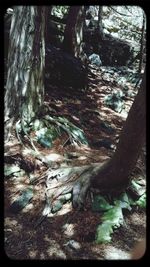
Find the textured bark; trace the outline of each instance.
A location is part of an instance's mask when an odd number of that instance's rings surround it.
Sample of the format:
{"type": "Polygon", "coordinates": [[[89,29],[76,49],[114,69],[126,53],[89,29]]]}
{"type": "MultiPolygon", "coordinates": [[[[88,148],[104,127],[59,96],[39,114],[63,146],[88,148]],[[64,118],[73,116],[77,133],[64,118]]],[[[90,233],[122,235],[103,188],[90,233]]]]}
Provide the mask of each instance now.
{"type": "Polygon", "coordinates": [[[141,42],[140,46],[139,59],[140,59],[139,62],[139,73],[141,73],[143,60],[144,54],[143,52],[144,48],[144,42],[145,28],[145,23],[146,17],[145,19],[145,14],[143,14],[143,22],[141,36],[140,44],[141,42]]]}
{"type": "Polygon", "coordinates": [[[80,55],[82,52],[83,33],[84,12],[84,7],[82,6],[71,6],[69,10],[68,19],[67,17],[67,22],[64,34],[64,40],[63,44],[65,51],[73,55],[73,56],[80,57],[80,55]]]}
{"type": "Polygon", "coordinates": [[[101,6],[99,6],[98,17],[98,23],[96,31],[100,40],[103,40],[104,38],[104,34],[102,20],[103,7],[101,6]]]}
{"type": "Polygon", "coordinates": [[[41,104],[42,104],[44,92],[43,75],[44,68],[45,64],[45,33],[46,7],[22,6],[16,6],[14,10],[12,18],[10,33],[10,38],[8,60],[8,70],[6,87],[5,102],[5,113],[6,119],[13,117],[23,119],[27,122],[29,122],[36,112],[41,104]]]}
{"type": "Polygon", "coordinates": [[[112,158],[102,167],[97,167],[95,170],[95,174],[92,178],[92,186],[100,188],[100,189],[109,191],[111,189],[116,190],[120,188],[125,188],[128,184],[130,180],[130,175],[136,163],[140,153],[145,140],[146,130],[146,88],[145,73],[141,86],[132,106],[129,112],[129,114],[122,130],[117,148],[112,158]]]}
{"type": "Polygon", "coordinates": [[[88,166],[73,186],[73,195],[72,200],[74,208],[82,207],[89,187],[93,187],[97,189],[102,193],[113,193],[117,194],[124,190],[128,186],[130,179],[130,175],[135,165],[142,147],[145,140],[146,126],[146,88],[145,74],[141,86],[132,106],[129,112],[129,114],[125,123],[121,134],[120,139],[115,152],[112,158],[107,162],[103,164],[99,164],[97,163],[89,165],[89,169],[88,166]]]}

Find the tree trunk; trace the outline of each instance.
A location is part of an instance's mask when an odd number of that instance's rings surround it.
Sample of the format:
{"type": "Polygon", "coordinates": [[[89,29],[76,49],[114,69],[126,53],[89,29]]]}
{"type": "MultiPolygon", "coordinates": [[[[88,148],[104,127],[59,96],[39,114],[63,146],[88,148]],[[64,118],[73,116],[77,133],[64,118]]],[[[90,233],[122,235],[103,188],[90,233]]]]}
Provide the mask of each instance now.
{"type": "Polygon", "coordinates": [[[8,69],[6,86],[5,101],[5,120],[12,118],[24,120],[29,123],[33,117],[42,103],[44,94],[44,87],[43,78],[45,62],[45,33],[46,7],[22,6],[16,6],[13,13],[10,32],[9,54],[8,57],[8,69]]]}
{"type": "Polygon", "coordinates": [[[125,188],[128,184],[130,180],[130,175],[136,163],[145,140],[146,130],[146,88],[145,73],[141,86],[133,104],[129,112],[129,114],[123,128],[118,145],[114,154],[110,161],[105,164],[102,168],[98,168],[98,166],[96,171],[95,169],[95,174],[92,180],[92,186],[100,188],[100,189],[109,191],[111,189],[117,190],[117,188],[125,188]]]}
{"type": "Polygon", "coordinates": [[[113,193],[117,194],[124,190],[128,186],[130,179],[130,175],[135,165],[142,147],[145,140],[146,128],[146,88],[145,73],[141,86],[132,106],[129,112],[129,114],[125,123],[121,134],[120,139],[115,152],[111,159],[107,163],[101,164],[96,163],[88,166],[83,166],[84,172],[73,186],[73,205],[76,209],[76,207],[82,207],[88,190],[91,186],[95,188],[100,190],[101,193],[113,193]]]}
{"type": "Polygon", "coordinates": [[[98,20],[96,32],[97,32],[100,42],[101,41],[104,39],[104,34],[102,20],[103,7],[101,6],[99,6],[98,16],[98,20]]]}
{"type": "Polygon", "coordinates": [[[143,55],[144,57],[143,53],[144,47],[144,43],[145,29],[145,14],[143,14],[143,22],[141,36],[140,45],[139,60],[139,75],[141,73],[143,60],[143,55]]]}
{"type": "Polygon", "coordinates": [[[80,57],[80,56],[82,52],[83,32],[84,13],[84,6],[71,6],[69,10],[68,19],[67,17],[67,22],[64,34],[64,43],[63,41],[64,50],[69,53],[76,57],[80,57]]]}

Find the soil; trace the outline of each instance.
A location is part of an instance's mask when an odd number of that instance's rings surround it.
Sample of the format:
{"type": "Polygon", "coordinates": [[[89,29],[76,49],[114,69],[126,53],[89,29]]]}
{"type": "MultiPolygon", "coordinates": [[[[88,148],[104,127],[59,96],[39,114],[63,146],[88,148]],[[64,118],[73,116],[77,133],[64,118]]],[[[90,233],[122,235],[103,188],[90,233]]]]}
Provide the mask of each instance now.
{"type": "MultiPolygon", "coordinates": [[[[62,210],[50,215],[36,226],[36,223],[40,217],[44,208],[44,202],[45,196],[42,181],[34,185],[34,196],[28,205],[18,213],[13,212],[10,208],[11,204],[19,191],[27,187],[30,183],[29,176],[25,175],[22,177],[13,177],[5,178],[5,190],[4,194],[5,202],[5,225],[4,229],[5,233],[5,251],[8,257],[12,259],[36,259],[41,260],[50,259],[73,259],[94,259],[98,260],[125,259],[130,259],[130,254],[132,249],[137,242],[145,236],[146,226],[146,217],[145,210],[135,207],[130,211],[124,213],[124,217],[125,223],[112,234],[112,239],[110,243],[100,244],[95,244],[95,235],[97,227],[100,223],[101,213],[92,211],[90,197],[87,198],[84,210],[74,210],[71,202],[64,204],[62,210]]],[[[106,139],[113,143],[113,146],[117,144],[119,135],[126,117],[124,113],[118,113],[109,108],[104,105],[104,96],[109,93],[115,88],[120,88],[113,82],[104,80],[100,71],[95,71],[96,78],[90,80],[88,92],[86,93],[64,88],[48,86],[44,104],[49,105],[51,114],[57,116],[64,116],[77,126],[84,130],[90,145],[72,146],[70,144],[63,146],[67,139],[65,135],[55,141],[51,149],[41,147],[37,145],[38,149],[45,155],[56,154],[57,158],[54,162],[54,166],[60,166],[64,161],[64,155],[77,155],[77,157],[72,156],[71,164],[75,166],[85,165],[92,162],[103,162],[112,156],[114,151],[105,147],[98,146],[99,140],[106,139]],[[115,130],[110,132],[108,129],[102,127],[103,120],[115,130]]],[[[16,162],[22,159],[24,148],[18,141],[14,133],[5,148],[5,158],[7,163],[14,160],[16,162]]],[[[28,156],[24,156],[27,171],[41,176],[47,167],[38,160],[28,156]]],[[[145,177],[145,156],[143,150],[140,156],[132,175],[135,178],[140,176],[145,177]]],[[[133,102],[134,97],[126,99],[125,104],[127,114],[133,102]]]]}

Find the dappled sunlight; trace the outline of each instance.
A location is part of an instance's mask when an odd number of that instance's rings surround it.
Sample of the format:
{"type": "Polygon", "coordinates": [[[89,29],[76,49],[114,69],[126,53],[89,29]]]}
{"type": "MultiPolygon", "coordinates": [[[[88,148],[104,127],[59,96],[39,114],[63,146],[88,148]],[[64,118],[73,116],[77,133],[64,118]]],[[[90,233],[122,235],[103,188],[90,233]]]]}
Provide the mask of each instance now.
{"type": "Polygon", "coordinates": [[[64,159],[64,157],[62,155],[54,153],[50,153],[49,155],[45,156],[45,158],[43,158],[47,161],[63,161],[64,159]]]}
{"type": "MultiPolygon", "coordinates": [[[[119,160],[115,162],[116,148],[118,153],[118,143],[120,135],[143,78],[143,71],[145,67],[144,57],[146,53],[145,35],[146,31],[144,14],[138,7],[120,6],[53,6],[48,7],[42,6],[18,6],[12,7],[11,12],[7,10],[4,18],[6,27],[5,32],[5,112],[4,185],[4,227],[5,249],[6,253],[10,259],[25,260],[77,259],[114,260],[129,259],[131,250],[137,240],[143,237],[146,230],[145,199],[140,200],[139,206],[129,203],[127,191],[125,200],[115,199],[122,193],[124,181],[120,182],[119,170],[131,170],[123,167],[120,163],[127,162],[127,157],[130,153],[125,149],[118,155],[119,160]],[[111,213],[114,199],[119,212],[111,213]],[[102,196],[107,198],[108,202],[103,200],[102,196]],[[113,167],[116,173],[113,176],[113,167]]],[[[131,178],[141,177],[142,191],[144,195],[146,184],[145,165],[146,151],[139,158],[131,178]]],[[[128,128],[126,141],[132,135],[128,128]]],[[[126,142],[128,147],[132,153],[132,147],[126,142]]],[[[146,104],[138,106],[143,108],[146,104]]]]}
{"type": "Polygon", "coordinates": [[[65,253],[64,253],[62,249],[59,248],[61,247],[57,244],[53,244],[53,245],[49,247],[46,251],[49,257],[53,259],[53,258],[56,259],[67,259],[67,257],[65,253]]]}
{"type": "Polygon", "coordinates": [[[39,258],[39,259],[44,260],[45,260],[45,256],[44,252],[41,252],[39,258]]]}
{"type": "Polygon", "coordinates": [[[75,234],[74,227],[75,227],[74,224],[70,223],[71,224],[67,223],[64,225],[63,225],[62,229],[63,227],[63,232],[65,236],[66,234],[66,237],[71,237],[75,234]]]}
{"type": "Polygon", "coordinates": [[[15,184],[16,191],[17,190],[22,190],[26,188],[26,185],[17,183],[18,184],[15,184]]]}
{"type": "Polygon", "coordinates": [[[38,251],[36,250],[32,250],[32,248],[29,252],[29,254],[28,254],[30,259],[35,259],[37,257],[38,251]]]}
{"type": "Polygon", "coordinates": [[[20,183],[24,184],[24,186],[28,184],[29,184],[29,178],[26,176],[21,176],[16,178],[15,176],[11,178],[14,183],[14,187],[15,186],[20,183]]]}
{"type": "Polygon", "coordinates": [[[49,236],[45,236],[44,239],[47,243],[47,248],[46,253],[47,253],[49,257],[54,258],[52,257],[56,258],[56,256],[59,260],[59,258],[62,259],[66,259],[66,255],[61,248],[61,247],[57,241],[48,237],[49,236]]]}
{"type": "Polygon", "coordinates": [[[56,216],[64,215],[68,213],[72,210],[72,206],[71,202],[69,203],[64,204],[62,209],[56,213],[56,216]]]}
{"type": "Polygon", "coordinates": [[[34,206],[33,203],[31,203],[27,205],[22,211],[23,213],[27,213],[32,210],[34,210],[34,206]]]}
{"type": "Polygon", "coordinates": [[[120,249],[116,248],[113,246],[108,246],[104,251],[104,258],[107,260],[126,260],[130,259],[130,254],[120,249]]]}
{"type": "Polygon", "coordinates": [[[5,229],[4,233],[5,231],[5,237],[7,240],[7,235],[15,235],[15,237],[19,237],[20,235],[20,233],[23,229],[22,223],[21,225],[18,221],[19,220],[15,220],[9,217],[6,217],[4,223],[5,229]]]}
{"type": "Polygon", "coordinates": [[[24,156],[29,155],[31,154],[32,150],[32,149],[26,147],[22,149],[22,153],[24,156]]]}
{"type": "Polygon", "coordinates": [[[133,213],[131,218],[130,219],[132,224],[138,227],[139,226],[141,226],[143,222],[143,217],[141,213],[141,216],[137,216],[136,213],[133,213]]]}
{"type": "Polygon", "coordinates": [[[15,227],[13,226],[17,226],[18,222],[18,221],[9,217],[6,217],[5,220],[5,225],[9,227],[11,226],[15,227]]]}

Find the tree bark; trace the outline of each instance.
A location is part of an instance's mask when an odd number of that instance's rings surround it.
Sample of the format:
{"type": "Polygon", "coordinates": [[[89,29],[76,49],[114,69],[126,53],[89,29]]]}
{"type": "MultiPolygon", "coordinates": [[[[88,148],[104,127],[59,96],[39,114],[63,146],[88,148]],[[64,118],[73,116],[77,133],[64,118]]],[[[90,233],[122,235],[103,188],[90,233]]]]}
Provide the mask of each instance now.
{"type": "Polygon", "coordinates": [[[102,20],[103,7],[101,6],[99,6],[98,17],[98,22],[96,31],[101,42],[104,38],[104,33],[103,29],[102,20]]]}
{"type": "Polygon", "coordinates": [[[126,121],[123,127],[119,142],[117,146],[116,150],[114,154],[110,160],[103,164],[97,164],[97,163],[89,165],[85,170],[85,171],[76,182],[73,186],[73,195],[72,200],[74,208],[82,207],[88,190],[91,187],[98,189],[102,193],[117,194],[121,192],[126,189],[130,181],[130,175],[135,165],[141,151],[143,144],[145,140],[146,126],[146,79],[144,73],[144,77],[141,86],[132,106],[130,110],[126,121]]]}
{"type": "Polygon", "coordinates": [[[120,188],[125,188],[129,183],[130,179],[130,175],[136,163],[140,153],[145,140],[146,134],[146,79],[144,74],[143,80],[141,86],[132,106],[130,110],[126,121],[123,127],[119,142],[117,146],[116,150],[112,158],[102,167],[95,169],[95,174],[92,178],[92,186],[105,190],[109,191],[111,189],[116,190],[120,188]]]}
{"type": "Polygon", "coordinates": [[[76,57],[80,57],[80,55],[82,52],[83,33],[84,12],[84,6],[71,6],[69,10],[68,19],[67,17],[67,22],[64,34],[64,39],[63,46],[65,51],[71,54],[76,57]]]}
{"type": "Polygon", "coordinates": [[[139,73],[140,75],[142,68],[143,58],[144,54],[143,56],[144,45],[144,41],[145,29],[145,14],[143,14],[143,22],[141,36],[140,45],[139,60],[139,73]]]}
{"type": "Polygon", "coordinates": [[[23,119],[27,122],[30,122],[32,117],[34,117],[39,107],[42,103],[44,94],[44,87],[43,78],[45,62],[45,43],[46,7],[22,6],[18,6],[14,8],[14,10],[11,24],[10,35],[9,51],[8,60],[8,70],[6,87],[5,100],[5,119],[8,120],[8,118],[23,119]]]}

